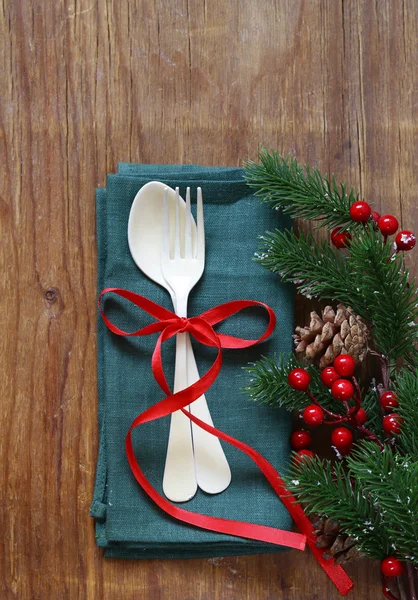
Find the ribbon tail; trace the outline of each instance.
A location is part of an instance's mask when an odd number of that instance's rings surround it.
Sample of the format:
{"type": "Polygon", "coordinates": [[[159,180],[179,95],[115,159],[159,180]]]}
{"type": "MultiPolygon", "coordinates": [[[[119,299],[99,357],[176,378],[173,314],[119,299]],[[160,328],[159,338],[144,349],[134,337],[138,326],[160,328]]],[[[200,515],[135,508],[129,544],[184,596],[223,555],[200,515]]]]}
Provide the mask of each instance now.
{"type": "Polygon", "coordinates": [[[334,564],[334,559],[325,559],[323,556],[323,550],[316,547],[316,541],[314,537],[312,524],[297,501],[286,488],[284,482],[275,468],[260,454],[252,447],[213,427],[196,417],[191,413],[182,409],[182,412],[194,423],[201,428],[245,453],[251,458],[260,469],[278,495],[298,527],[306,537],[307,543],[314,555],[320,565],[342,595],[346,595],[352,588],[354,584],[341,566],[334,564]]]}
{"type": "Polygon", "coordinates": [[[323,559],[323,549],[317,548],[314,540],[307,539],[307,542],[310,549],[316,558],[321,567],[326,573],[341,595],[345,596],[353,588],[354,584],[341,565],[335,565],[335,559],[323,559]]]}
{"type": "Polygon", "coordinates": [[[163,510],[171,516],[181,521],[207,530],[284,546],[300,550],[304,550],[306,542],[306,536],[302,534],[267,526],[220,518],[191,512],[174,505],[155,490],[142,471],[135,456],[132,440],[132,431],[135,426],[131,426],[126,438],[125,444],[127,457],[134,477],[150,498],[163,510]]]}

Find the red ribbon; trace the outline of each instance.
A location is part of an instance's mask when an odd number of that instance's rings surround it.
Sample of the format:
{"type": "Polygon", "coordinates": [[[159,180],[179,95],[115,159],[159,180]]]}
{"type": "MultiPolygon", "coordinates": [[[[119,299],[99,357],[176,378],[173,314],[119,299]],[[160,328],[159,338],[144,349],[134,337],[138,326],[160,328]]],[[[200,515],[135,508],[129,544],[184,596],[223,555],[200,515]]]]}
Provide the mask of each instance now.
{"type": "Polygon", "coordinates": [[[98,301],[102,318],[109,329],[114,333],[121,336],[144,336],[160,332],[152,357],[152,369],[155,379],[167,396],[137,416],[129,428],[126,439],[126,453],[132,471],[137,481],[152,500],[166,513],[179,520],[204,529],[303,550],[306,542],[316,558],[342,595],[347,594],[354,584],[339,564],[335,565],[333,559],[323,559],[323,550],[316,547],[312,524],[294,497],[290,494],[276,469],[260,454],[250,446],[205,423],[183,408],[189,405],[207,391],[218,375],[222,364],[222,348],[247,348],[264,340],[270,336],[275,326],[276,318],[272,308],[261,302],[246,300],[231,301],[212,308],[197,317],[181,318],[174,313],[138,294],[118,288],[106,288],[100,294],[98,301]],[[260,469],[279,497],[302,533],[297,533],[281,530],[277,528],[194,513],[172,504],[154,489],[143,473],[135,456],[132,441],[132,433],[135,428],[146,423],[171,414],[180,409],[190,420],[203,429],[237,448],[249,456],[260,469]],[[162,343],[181,332],[187,332],[202,344],[217,348],[217,356],[211,367],[196,383],[172,395],[167,383],[162,362],[161,351],[162,343]],[[248,340],[215,332],[213,326],[245,308],[253,306],[261,306],[267,311],[269,318],[268,326],[262,336],[255,340],[248,340]],[[114,325],[104,313],[101,304],[102,297],[108,293],[113,293],[126,299],[156,318],[156,321],[134,332],[126,332],[114,325]]]}

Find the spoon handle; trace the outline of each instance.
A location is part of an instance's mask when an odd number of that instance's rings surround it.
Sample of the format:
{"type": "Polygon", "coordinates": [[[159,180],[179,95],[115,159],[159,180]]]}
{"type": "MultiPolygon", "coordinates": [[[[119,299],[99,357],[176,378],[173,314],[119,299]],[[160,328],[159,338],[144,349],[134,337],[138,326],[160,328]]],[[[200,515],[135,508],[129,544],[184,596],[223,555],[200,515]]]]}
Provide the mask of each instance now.
{"type": "MultiPolygon", "coordinates": [[[[167,498],[174,502],[186,502],[194,496],[197,490],[190,420],[180,411],[176,411],[171,416],[170,428],[163,482],[163,491],[167,498]]],[[[174,384],[174,392],[187,388],[187,373],[186,369],[187,353],[186,338],[189,334],[182,333],[176,335],[176,350],[174,384]]]]}
{"type": "MultiPolygon", "coordinates": [[[[212,494],[216,494],[225,490],[229,485],[231,481],[231,471],[219,439],[192,423],[192,429],[194,452],[194,458],[197,483],[200,488],[207,493],[212,494]]],[[[190,336],[186,333],[187,361],[187,382],[189,386],[196,382],[199,378],[199,375],[190,336]]],[[[193,415],[210,425],[213,426],[213,422],[209,410],[205,396],[203,395],[194,401],[189,408],[193,415]]]]}

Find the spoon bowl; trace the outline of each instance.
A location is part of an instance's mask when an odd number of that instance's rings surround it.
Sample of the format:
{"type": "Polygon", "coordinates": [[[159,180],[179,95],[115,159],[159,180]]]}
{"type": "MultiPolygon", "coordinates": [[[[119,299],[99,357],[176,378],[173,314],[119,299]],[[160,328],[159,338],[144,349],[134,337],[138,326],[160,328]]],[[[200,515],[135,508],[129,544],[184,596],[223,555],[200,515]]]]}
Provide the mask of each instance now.
{"type": "MultiPolygon", "coordinates": [[[[163,277],[161,265],[161,239],[164,190],[168,187],[159,181],[153,181],[144,185],[136,195],[131,208],[128,224],[128,244],[132,257],[138,268],[152,280],[167,290],[172,295],[172,289],[163,277]]],[[[180,228],[184,227],[186,204],[180,196],[179,208],[180,212],[180,228]]],[[[174,212],[176,199],[174,189],[168,188],[170,211],[174,212]]],[[[196,234],[196,225],[192,215],[192,245],[196,234]]],[[[174,241],[174,219],[170,219],[171,232],[170,239],[174,241]]]]}

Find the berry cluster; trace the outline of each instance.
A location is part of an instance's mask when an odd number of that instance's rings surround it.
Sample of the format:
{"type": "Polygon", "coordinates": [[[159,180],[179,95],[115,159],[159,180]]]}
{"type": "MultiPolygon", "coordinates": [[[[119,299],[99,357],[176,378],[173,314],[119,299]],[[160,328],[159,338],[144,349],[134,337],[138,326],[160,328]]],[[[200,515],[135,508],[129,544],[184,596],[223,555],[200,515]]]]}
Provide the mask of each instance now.
{"type": "MultiPolygon", "coordinates": [[[[325,367],[320,374],[321,382],[329,389],[332,396],[344,404],[346,411],[345,415],[334,413],[322,406],[309,390],[311,379],[307,370],[302,368],[293,369],[288,376],[288,383],[293,389],[305,392],[312,402],[302,411],[302,417],[306,425],[313,427],[323,424],[336,425],[331,435],[331,442],[340,455],[346,455],[351,451],[354,440],[354,431],[381,446],[381,442],[371,431],[364,427],[367,419],[367,413],[361,406],[360,390],[354,374],[356,367],[355,360],[349,355],[343,354],[336,357],[332,366],[325,367]]],[[[383,428],[388,435],[400,433],[402,420],[397,413],[391,412],[399,405],[396,396],[391,390],[381,394],[380,402],[383,411],[387,412],[383,419],[383,428]]],[[[314,454],[309,450],[311,443],[311,435],[306,431],[301,429],[294,432],[290,441],[292,449],[296,451],[301,460],[314,454]]]]}
{"type": "Polygon", "coordinates": [[[381,395],[380,400],[380,404],[383,410],[387,413],[383,419],[383,427],[384,431],[388,434],[398,434],[401,432],[401,428],[402,418],[396,412],[392,412],[392,410],[397,408],[399,404],[396,396],[393,391],[386,391],[381,395]]]}
{"type": "MultiPolygon", "coordinates": [[[[353,221],[363,223],[367,223],[370,219],[381,232],[385,240],[391,235],[395,234],[400,226],[395,216],[389,214],[381,216],[377,211],[371,209],[370,205],[364,201],[355,201],[350,208],[350,215],[353,221]]],[[[395,239],[396,251],[408,251],[413,249],[416,243],[416,238],[413,232],[408,230],[399,231],[395,239]]],[[[340,227],[336,227],[331,234],[331,241],[335,247],[340,248],[348,247],[352,238],[349,232],[340,227]]]]}

